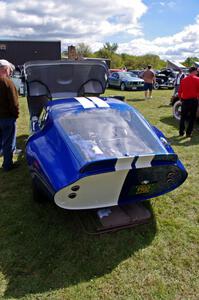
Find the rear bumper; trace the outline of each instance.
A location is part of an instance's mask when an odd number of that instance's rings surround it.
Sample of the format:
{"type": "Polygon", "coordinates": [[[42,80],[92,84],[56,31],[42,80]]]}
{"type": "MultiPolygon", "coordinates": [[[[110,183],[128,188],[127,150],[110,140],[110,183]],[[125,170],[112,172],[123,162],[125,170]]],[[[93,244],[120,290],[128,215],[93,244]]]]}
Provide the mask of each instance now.
{"type": "Polygon", "coordinates": [[[181,164],[167,164],[166,163],[161,165],[156,165],[149,167],[147,166],[135,169],[119,169],[113,172],[101,173],[84,177],[72,184],[58,191],[54,196],[54,200],[57,205],[65,209],[79,210],[80,209],[89,209],[107,207],[117,205],[124,205],[139,201],[142,201],[168,192],[176,188],[183,183],[187,176],[187,173],[181,164]]]}

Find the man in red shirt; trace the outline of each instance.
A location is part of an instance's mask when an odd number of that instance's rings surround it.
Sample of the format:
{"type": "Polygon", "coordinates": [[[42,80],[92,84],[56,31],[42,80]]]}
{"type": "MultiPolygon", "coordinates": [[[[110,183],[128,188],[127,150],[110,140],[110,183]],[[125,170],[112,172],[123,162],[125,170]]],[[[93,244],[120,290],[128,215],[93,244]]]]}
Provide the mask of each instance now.
{"type": "Polygon", "coordinates": [[[188,120],[188,125],[186,131],[186,135],[187,137],[191,137],[193,129],[195,118],[196,120],[196,115],[198,103],[199,95],[199,77],[197,77],[197,68],[193,67],[192,66],[189,70],[189,75],[183,79],[181,81],[180,86],[178,91],[178,95],[182,102],[181,118],[180,120],[179,135],[183,137],[185,130],[185,121],[188,120]]]}

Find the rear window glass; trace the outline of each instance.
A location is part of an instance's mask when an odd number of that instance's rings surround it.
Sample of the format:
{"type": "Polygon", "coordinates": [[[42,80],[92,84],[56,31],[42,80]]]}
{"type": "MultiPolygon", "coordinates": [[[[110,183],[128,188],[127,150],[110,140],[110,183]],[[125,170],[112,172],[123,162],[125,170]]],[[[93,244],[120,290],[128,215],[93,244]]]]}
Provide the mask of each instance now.
{"type": "Polygon", "coordinates": [[[130,109],[120,110],[109,108],[111,109],[88,110],[68,112],[60,117],[59,116],[58,123],[68,136],[78,152],[82,155],[85,160],[93,160],[101,158],[101,159],[140,155],[162,153],[166,153],[165,149],[156,136],[151,130],[149,125],[142,120],[137,114],[130,109]]]}

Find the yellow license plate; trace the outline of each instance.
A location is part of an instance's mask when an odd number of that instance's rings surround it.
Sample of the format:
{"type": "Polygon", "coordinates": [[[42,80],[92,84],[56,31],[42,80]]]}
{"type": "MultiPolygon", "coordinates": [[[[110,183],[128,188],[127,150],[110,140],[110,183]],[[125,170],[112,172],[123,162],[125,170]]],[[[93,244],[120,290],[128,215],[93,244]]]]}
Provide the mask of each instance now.
{"type": "Polygon", "coordinates": [[[140,186],[136,186],[136,194],[145,194],[150,192],[151,190],[151,185],[138,185],[140,186]]]}
{"type": "Polygon", "coordinates": [[[130,190],[129,191],[128,195],[130,196],[137,195],[146,194],[154,192],[155,186],[155,184],[153,183],[149,184],[141,184],[136,186],[132,186],[130,190]]]}

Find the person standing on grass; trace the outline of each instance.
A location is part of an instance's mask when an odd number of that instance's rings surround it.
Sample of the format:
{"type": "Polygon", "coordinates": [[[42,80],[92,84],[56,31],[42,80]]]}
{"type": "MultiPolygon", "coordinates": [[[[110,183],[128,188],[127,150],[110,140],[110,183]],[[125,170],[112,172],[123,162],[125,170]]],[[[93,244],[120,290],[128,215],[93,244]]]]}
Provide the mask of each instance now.
{"type": "Polygon", "coordinates": [[[179,130],[179,136],[183,136],[185,132],[185,123],[186,119],[188,121],[188,125],[186,131],[186,135],[187,137],[191,137],[195,120],[196,118],[196,114],[198,105],[199,93],[199,77],[197,77],[197,68],[192,66],[189,70],[189,75],[183,79],[181,81],[180,86],[178,91],[178,95],[182,102],[181,116],[179,130]]]}
{"type": "Polygon", "coordinates": [[[178,92],[181,80],[184,78],[185,78],[185,74],[183,72],[181,68],[178,69],[178,74],[177,74],[175,79],[174,82],[174,91],[173,95],[176,95],[178,92]]]}
{"type": "Polygon", "coordinates": [[[6,60],[2,59],[0,61],[0,133],[2,141],[3,158],[3,162],[2,166],[4,171],[9,171],[13,169],[19,165],[13,163],[13,145],[15,137],[16,123],[16,119],[18,118],[19,112],[18,94],[15,85],[9,77],[14,67],[11,63],[6,60]]]}
{"type": "Polygon", "coordinates": [[[155,78],[155,73],[152,69],[152,66],[150,65],[148,65],[147,69],[143,72],[142,77],[144,81],[144,88],[145,96],[145,100],[149,98],[151,99],[152,97],[153,84],[154,84],[156,79],[155,78]]]}

